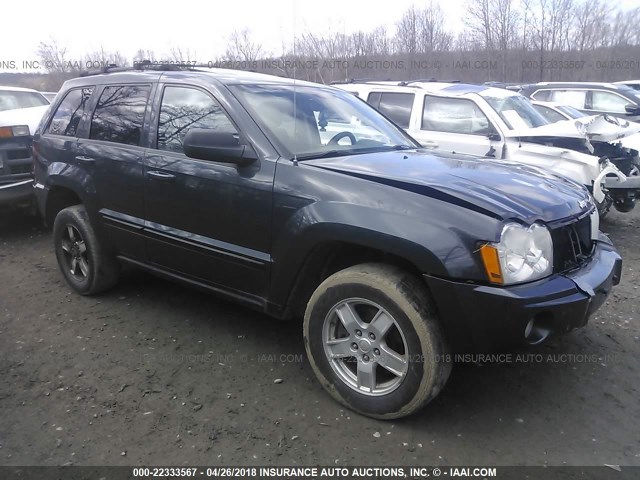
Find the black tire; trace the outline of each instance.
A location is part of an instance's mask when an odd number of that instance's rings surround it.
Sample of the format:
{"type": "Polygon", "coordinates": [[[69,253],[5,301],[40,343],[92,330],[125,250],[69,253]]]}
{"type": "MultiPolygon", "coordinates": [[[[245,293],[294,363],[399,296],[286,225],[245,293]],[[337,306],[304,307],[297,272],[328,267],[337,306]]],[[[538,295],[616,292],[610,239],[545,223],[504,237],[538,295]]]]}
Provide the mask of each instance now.
{"type": "Polygon", "coordinates": [[[627,158],[617,161],[616,165],[621,172],[627,176],[636,176],[640,175],[640,160],[633,158],[627,158]]]}
{"type": "Polygon", "coordinates": [[[108,253],[98,239],[93,228],[90,223],[85,207],[81,205],[76,205],[64,209],[57,214],[53,225],[54,247],[60,270],[69,284],[74,290],[83,295],[92,295],[107,290],[117,283],[119,275],[119,264],[116,258],[108,253]]]}
{"type": "MultiPolygon", "coordinates": [[[[305,347],[312,367],[321,384],[338,402],[364,415],[381,419],[393,419],[410,415],[422,408],[442,390],[450,374],[451,366],[448,346],[425,286],[419,279],[403,270],[390,265],[369,263],[350,267],[327,278],[316,290],[308,302],[303,325],[305,347]],[[325,350],[327,325],[338,324],[338,328],[345,323],[334,313],[334,308],[347,302],[355,302],[355,309],[368,307],[357,307],[359,300],[376,304],[372,309],[379,307],[396,323],[387,331],[404,341],[402,356],[406,361],[406,372],[395,380],[398,386],[386,393],[383,387],[376,396],[370,395],[376,389],[376,380],[380,374],[389,376],[382,357],[377,357],[380,362],[374,367],[373,387],[361,392],[359,382],[360,367],[369,363],[356,342],[350,343],[350,347],[360,358],[346,360],[341,356],[331,360],[325,350]],[[341,364],[356,370],[351,385],[343,377],[341,364]]],[[[371,333],[363,330],[360,337],[351,336],[345,327],[346,337],[334,337],[334,342],[341,342],[346,338],[360,342],[371,333]]],[[[371,345],[367,345],[368,340],[364,343],[365,351],[371,351],[371,345]]],[[[384,347],[374,349],[379,353],[385,352],[384,347]]],[[[360,320],[364,320],[363,316],[355,315],[360,320]]],[[[372,323],[365,324],[369,329],[372,323]]],[[[384,345],[388,345],[387,336],[384,345]]]]}

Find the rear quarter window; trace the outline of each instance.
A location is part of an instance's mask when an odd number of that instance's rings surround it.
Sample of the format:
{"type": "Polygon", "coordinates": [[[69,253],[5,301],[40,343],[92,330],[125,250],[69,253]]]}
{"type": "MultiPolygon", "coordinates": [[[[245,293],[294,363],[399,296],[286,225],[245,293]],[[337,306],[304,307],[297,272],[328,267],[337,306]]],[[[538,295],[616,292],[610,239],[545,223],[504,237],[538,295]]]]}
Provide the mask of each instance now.
{"type": "Polygon", "coordinates": [[[77,136],[77,130],[81,120],[87,108],[89,101],[95,86],[89,86],[71,90],[67,93],[62,101],[57,108],[50,122],[47,133],[54,135],[70,136],[73,137],[77,136]]]}

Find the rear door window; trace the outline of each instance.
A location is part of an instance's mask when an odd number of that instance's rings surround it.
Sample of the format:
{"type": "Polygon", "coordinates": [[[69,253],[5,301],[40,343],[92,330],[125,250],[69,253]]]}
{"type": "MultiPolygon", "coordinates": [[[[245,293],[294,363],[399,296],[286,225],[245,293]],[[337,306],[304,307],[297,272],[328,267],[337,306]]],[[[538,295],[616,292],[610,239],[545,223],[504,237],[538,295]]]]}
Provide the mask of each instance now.
{"type": "Polygon", "coordinates": [[[88,103],[93,91],[94,86],[90,86],[72,90],[68,92],[63,100],[59,105],[54,114],[48,128],[47,133],[54,135],[58,135],[74,137],[77,136],[77,130],[84,113],[87,109],[88,103]]]}
{"type": "Polygon", "coordinates": [[[553,90],[551,96],[550,101],[564,104],[581,110],[586,108],[586,104],[587,90],[553,90]]]}
{"type": "Polygon", "coordinates": [[[409,126],[412,109],[414,102],[415,95],[410,93],[386,92],[370,92],[367,102],[389,118],[402,128],[408,128],[409,126]]]}
{"type": "Polygon", "coordinates": [[[100,140],[130,145],[139,145],[141,137],[145,113],[151,88],[149,85],[122,85],[118,86],[108,86],[104,88],[93,115],[90,132],[90,139],[100,140]]]}
{"type": "Polygon", "coordinates": [[[486,135],[490,134],[489,121],[485,115],[473,101],[466,99],[425,96],[421,130],[463,134],[486,135]]]}

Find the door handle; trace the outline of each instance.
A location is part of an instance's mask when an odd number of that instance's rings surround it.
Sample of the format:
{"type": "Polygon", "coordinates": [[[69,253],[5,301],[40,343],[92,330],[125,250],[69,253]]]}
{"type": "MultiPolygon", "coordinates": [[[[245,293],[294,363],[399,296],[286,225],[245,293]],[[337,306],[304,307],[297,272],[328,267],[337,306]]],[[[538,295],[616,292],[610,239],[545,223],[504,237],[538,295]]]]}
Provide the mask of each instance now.
{"type": "Polygon", "coordinates": [[[146,174],[148,175],[150,179],[154,180],[168,183],[172,183],[175,182],[176,176],[172,174],[160,171],[150,171],[146,174]]]}
{"type": "Polygon", "coordinates": [[[423,147],[428,148],[437,148],[439,147],[438,143],[434,141],[429,140],[427,141],[423,141],[421,142],[423,147]]]}
{"type": "Polygon", "coordinates": [[[83,156],[76,156],[75,158],[79,163],[87,165],[91,165],[95,164],[95,159],[91,157],[83,156]]]}

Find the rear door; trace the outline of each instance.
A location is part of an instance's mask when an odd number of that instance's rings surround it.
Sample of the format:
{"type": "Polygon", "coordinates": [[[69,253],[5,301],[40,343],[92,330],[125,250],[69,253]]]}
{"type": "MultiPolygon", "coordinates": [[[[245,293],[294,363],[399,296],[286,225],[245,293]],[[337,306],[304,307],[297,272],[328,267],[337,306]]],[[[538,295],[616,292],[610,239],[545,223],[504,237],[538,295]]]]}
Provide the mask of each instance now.
{"type": "MultiPolygon", "coordinates": [[[[91,112],[91,104],[92,94],[95,90],[96,86],[85,86],[71,89],[64,94],[64,98],[54,107],[55,111],[48,123],[44,127],[41,135],[37,142],[38,154],[35,159],[45,159],[49,163],[60,162],[60,165],[77,165],[78,145],[78,137],[82,135],[91,112]]],[[[47,167],[37,162],[35,166],[37,180],[47,167]]],[[[80,165],[80,175],[89,173],[84,166],[80,165]]]]}
{"type": "Polygon", "coordinates": [[[142,143],[147,106],[154,84],[126,84],[124,85],[106,85],[98,92],[96,105],[92,115],[88,134],[79,140],[75,161],[90,173],[93,185],[87,187],[94,189],[98,212],[109,238],[119,253],[135,259],[144,260],[144,242],[142,231],[144,224],[144,160],[145,150],[142,143]]]}
{"type": "Polygon", "coordinates": [[[189,158],[183,153],[182,140],[190,128],[203,128],[240,135],[241,129],[211,92],[199,86],[168,83],[160,86],[154,103],[153,146],[145,160],[146,168],[145,187],[147,250],[149,261],[162,268],[204,283],[254,303],[261,303],[266,296],[270,257],[270,235],[272,194],[275,162],[261,159],[248,166],[241,167],[236,165],[189,158]]]}
{"type": "Polygon", "coordinates": [[[488,155],[500,149],[497,142],[490,140],[489,134],[498,132],[475,102],[469,99],[444,97],[425,94],[420,129],[410,133],[425,147],[452,152],[482,156],[488,155]]]}

